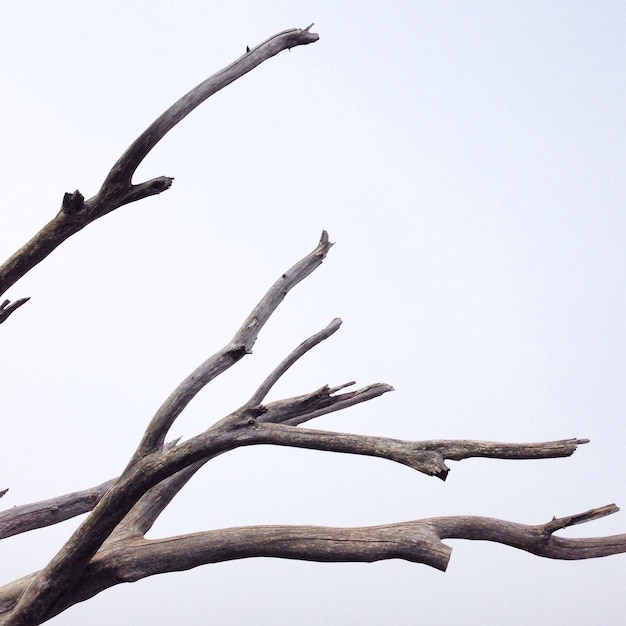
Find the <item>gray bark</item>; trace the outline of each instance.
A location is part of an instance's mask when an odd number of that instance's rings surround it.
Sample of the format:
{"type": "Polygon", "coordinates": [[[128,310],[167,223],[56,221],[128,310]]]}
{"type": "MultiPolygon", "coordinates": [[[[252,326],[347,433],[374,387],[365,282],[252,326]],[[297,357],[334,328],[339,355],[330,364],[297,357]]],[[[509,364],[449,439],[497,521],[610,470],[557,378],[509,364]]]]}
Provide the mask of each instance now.
{"type": "MultiPolygon", "coordinates": [[[[615,504],[534,526],[481,517],[432,518],[366,528],[327,528],[307,526],[263,526],[232,528],[152,540],[145,539],[146,532],[190,478],[214,457],[239,447],[266,444],[371,456],[400,463],[424,474],[445,480],[450,471],[445,462],[476,457],[517,460],[568,457],[588,439],[572,438],[550,442],[524,444],[477,441],[409,441],[300,428],[306,421],[377,398],[394,389],[389,385],[377,382],[356,390],[346,390],[355,383],[327,385],[303,395],[263,404],[268,392],[292,365],[340,329],[341,320],[336,319],[295,348],[270,374],[246,402],[201,433],[184,442],[165,443],[170,429],[190,401],[211,381],[251,353],[259,333],[289,292],[322,264],[332,246],[325,230],[315,248],[278,278],[225,346],[198,366],[176,387],[156,412],[121,476],[96,487],[0,513],[0,538],[46,526],[86,512],[92,511],[43,570],[0,587],[0,625],[5,626],[30,626],[44,622],[65,609],[119,583],[221,561],[262,556],[327,562],[348,561],[366,562],[398,558],[445,570],[452,550],[441,541],[448,538],[495,541],[551,559],[587,559],[626,552],[626,535],[587,539],[564,538],[553,535],[558,530],[617,512],[615,504]]],[[[283,50],[315,42],[319,37],[308,28],[283,31],[257,46],[181,98],[142,133],[113,166],[97,194],[86,201],[79,191],[64,196],[60,212],[0,268],[0,296],[63,242],[90,223],[123,205],[166,191],[174,179],[164,176],[134,185],[132,177],[142,160],[175,125],[208,97],[283,50]]],[[[28,297],[0,304],[0,324],[27,301],[28,297]]]]}

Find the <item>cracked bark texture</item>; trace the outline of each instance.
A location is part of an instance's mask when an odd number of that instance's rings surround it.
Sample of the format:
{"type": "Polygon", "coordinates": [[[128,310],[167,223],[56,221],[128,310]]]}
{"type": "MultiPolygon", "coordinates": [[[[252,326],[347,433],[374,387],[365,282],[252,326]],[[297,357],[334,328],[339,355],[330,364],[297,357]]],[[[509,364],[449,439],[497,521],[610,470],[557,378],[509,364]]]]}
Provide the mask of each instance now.
{"type": "MultiPolygon", "coordinates": [[[[208,383],[250,354],[260,332],[290,291],[320,266],[333,246],[325,230],[313,250],[280,275],[225,346],[206,359],[175,388],[156,412],[121,475],[96,487],[0,512],[0,538],[22,533],[91,512],[44,568],[0,588],[0,625],[25,626],[43,623],[69,607],[115,585],[163,573],[185,570],[209,563],[261,556],[327,562],[367,562],[397,558],[445,570],[452,554],[444,539],[465,539],[497,542],[547,558],[570,560],[601,557],[626,552],[626,535],[578,539],[555,536],[556,531],[618,512],[614,504],[532,526],[490,518],[459,516],[413,520],[373,527],[339,528],[304,526],[253,526],[220,529],[174,537],[146,540],[145,534],[188,480],[210,460],[237,447],[266,444],[370,456],[399,463],[428,476],[446,480],[450,470],[445,461],[474,458],[522,460],[568,457],[588,439],[574,438],[539,443],[506,443],[461,440],[410,441],[301,428],[302,423],[379,397],[393,390],[389,384],[375,383],[353,390],[354,382],[328,384],[309,393],[264,404],[266,396],[279,379],[307,353],[339,330],[342,320],[336,319],[300,344],[277,365],[248,400],[201,433],[185,441],[165,442],[173,424],[189,403],[208,383]]],[[[285,30],[263,42],[183,96],[142,133],[112,167],[96,195],[86,200],[78,190],[64,195],[59,213],[0,268],[0,295],[67,239],[95,220],[128,203],[166,191],[174,179],[163,176],[134,185],[132,178],[142,160],[174,126],[207,98],[279,52],[318,41],[309,28],[285,30]]],[[[0,324],[29,300],[22,298],[0,304],[0,324]]]]}

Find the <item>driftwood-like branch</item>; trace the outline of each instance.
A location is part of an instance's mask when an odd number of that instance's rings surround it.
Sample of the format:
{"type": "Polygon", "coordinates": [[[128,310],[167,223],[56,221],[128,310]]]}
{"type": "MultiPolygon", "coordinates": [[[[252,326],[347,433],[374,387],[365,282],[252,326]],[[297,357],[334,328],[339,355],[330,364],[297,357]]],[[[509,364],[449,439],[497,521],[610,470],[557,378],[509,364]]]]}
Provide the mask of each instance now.
{"type": "Polygon", "coordinates": [[[321,264],[331,246],[325,230],[316,249],[283,274],[257,305],[228,345],[204,363],[182,383],[159,410],[151,422],[137,451],[118,482],[102,499],[57,555],[52,559],[29,588],[9,619],[16,624],[34,624],[52,602],[78,579],[90,560],[147,491],[166,479],[189,466],[241,445],[249,445],[250,437],[242,437],[237,423],[231,423],[224,429],[212,429],[171,450],[163,450],[162,441],[174,420],[201,388],[251,350],[261,329],[292,287],[296,285],[321,264]]]}
{"type": "Polygon", "coordinates": [[[228,344],[196,368],[173,392],[159,409],[151,421],[133,458],[131,464],[162,447],[165,438],[174,421],[189,403],[206,384],[225,371],[251,351],[262,328],[290,290],[321,265],[331,246],[327,232],[323,231],[319,242],[315,249],[283,274],[263,297],[228,344]]]}
{"type": "Polygon", "coordinates": [[[6,298],[0,305],[0,323],[6,321],[11,314],[21,306],[27,302],[31,298],[25,297],[12,302],[6,298]]]}
{"type": "MultiPolygon", "coordinates": [[[[552,559],[584,559],[626,552],[626,535],[591,539],[572,539],[553,536],[557,530],[603,517],[619,510],[613,505],[533,526],[480,517],[442,517],[367,528],[341,528],[270,526],[232,528],[148,541],[144,536],[167,505],[201,467],[216,456],[239,447],[266,444],[371,456],[396,462],[445,481],[449,470],[444,461],[478,457],[504,459],[542,459],[570,456],[586,438],[527,444],[512,444],[478,441],[409,441],[300,428],[304,422],[369,401],[394,389],[380,382],[347,392],[353,382],[332,387],[327,384],[311,393],[263,404],[270,390],[297,360],[337,331],[342,323],[338,318],[295,348],[266,378],[246,403],[202,432],[184,442],[163,443],[175,420],[204,386],[252,351],[260,331],[288,293],[322,263],[332,245],[325,230],[315,249],[283,274],[262,298],[227,345],[196,368],[167,398],[147,427],[137,449],[120,477],[92,489],[0,513],[0,538],[62,521],[84,512],[92,511],[44,569],[0,588],[0,626],[34,626],[113,585],[161,573],[189,569],[203,564],[249,557],[264,556],[328,562],[377,560],[399,558],[445,570],[452,552],[443,539],[477,539],[502,543],[552,559]]],[[[128,149],[111,169],[97,195],[87,200],[79,191],[64,196],[59,214],[0,268],[0,295],[70,236],[100,217],[123,205],[165,191],[174,180],[164,176],[134,185],[131,179],[142,160],[170,130],[205,99],[282,50],[314,42],[319,38],[307,28],[283,31],[254,48],[184,96],[157,119],[128,149]]],[[[0,323],[25,302],[26,298],[0,304],[0,323]]]]}
{"type": "Polygon", "coordinates": [[[249,400],[247,405],[251,407],[260,405],[271,389],[293,364],[307,352],[320,343],[334,334],[340,327],[342,322],[339,318],[335,318],[326,328],[304,341],[284,359],[266,379],[249,400]]]}
{"type": "MultiPolygon", "coordinates": [[[[346,528],[307,526],[254,526],[223,529],[155,540],[133,539],[117,543],[99,552],[85,570],[77,586],[48,609],[43,619],[49,619],[72,605],[90,598],[107,588],[123,582],[133,582],[156,574],[186,570],[207,564],[252,557],[271,557],[326,562],[370,562],[392,559],[401,559],[430,566],[445,572],[453,549],[441,542],[446,539],[460,539],[490,541],[510,546],[546,558],[566,560],[597,558],[626,552],[626,534],[595,538],[566,538],[553,535],[554,531],[578,523],[588,522],[618,511],[615,505],[608,506],[535,526],[522,524],[491,518],[468,516],[440,517],[372,527],[346,528]]],[[[0,615],[10,612],[36,573],[0,589],[0,615]]]]}
{"type": "MultiPolygon", "coordinates": [[[[569,456],[576,450],[577,445],[587,441],[575,439],[529,444],[506,444],[493,442],[467,441],[410,441],[326,431],[297,428],[283,424],[267,423],[258,426],[254,444],[261,443],[379,457],[400,463],[425,474],[445,480],[450,469],[444,464],[444,458],[457,460],[476,457],[499,459],[548,459],[569,456]]],[[[367,395],[368,390],[385,392],[384,385],[373,385],[357,393],[355,397],[360,400],[360,394],[367,395]]],[[[282,410],[289,401],[281,401],[282,410]]]]}
{"type": "Polygon", "coordinates": [[[112,479],[95,487],[31,504],[19,506],[0,512],[0,539],[58,523],[90,511],[117,480],[112,479]]]}
{"type": "Polygon", "coordinates": [[[150,126],[126,151],[114,166],[104,182],[100,191],[104,197],[113,196],[126,192],[131,186],[131,179],[138,166],[158,142],[177,124],[192,111],[212,95],[227,86],[265,61],[286,49],[315,42],[319,39],[318,35],[310,32],[310,25],[307,29],[290,29],[274,35],[245,54],[230,65],[215,74],[181,98],[158,118],[150,126]]]}
{"type": "MultiPolygon", "coordinates": [[[[442,459],[485,458],[518,460],[523,459],[548,459],[569,456],[575,451],[577,445],[588,441],[573,439],[529,444],[459,441],[409,441],[344,433],[271,426],[269,430],[264,430],[246,439],[240,438],[239,445],[267,444],[377,457],[400,463],[427,475],[445,479],[449,470],[442,459]]],[[[103,484],[84,491],[66,495],[37,503],[13,508],[0,513],[0,539],[5,537],[61,522],[91,510],[117,479],[113,479],[103,484]]],[[[166,478],[147,491],[117,526],[110,539],[116,540],[120,537],[143,536],[174,497],[203,465],[218,455],[208,453],[205,457],[166,478]]],[[[319,395],[320,391],[290,400],[295,403],[305,402],[319,395]]],[[[167,445],[166,449],[174,449],[176,442],[167,445]]],[[[198,455],[196,448],[187,455],[198,455]]],[[[358,392],[356,398],[364,395],[358,392]]],[[[342,387],[329,390],[334,392],[342,387]]],[[[280,401],[283,406],[288,401],[280,401]]],[[[257,419],[265,418],[265,413],[257,419]]]]}
{"type": "MultiPolygon", "coordinates": [[[[282,51],[317,41],[319,36],[308,29],[292,29],[284,31],[270,38],[190,91],[154,121],[131,145],[114,165],[97,194],[88,200],[77,190],[64,196],[59,213],[0,267],[0,295],[2,295],[24,275],[67,239],[95,220],[126,204],[163,192],[171,186],[173,178],[163,176],[137,184],[132,183],[133,174],[146,156],[170,130],[192,111],[212,95],[272,57],[282,51]]],[[[10,305],[6,303],[0,307],[0,324],[12,313],[29,299],[24,297],[10,305]]]]}

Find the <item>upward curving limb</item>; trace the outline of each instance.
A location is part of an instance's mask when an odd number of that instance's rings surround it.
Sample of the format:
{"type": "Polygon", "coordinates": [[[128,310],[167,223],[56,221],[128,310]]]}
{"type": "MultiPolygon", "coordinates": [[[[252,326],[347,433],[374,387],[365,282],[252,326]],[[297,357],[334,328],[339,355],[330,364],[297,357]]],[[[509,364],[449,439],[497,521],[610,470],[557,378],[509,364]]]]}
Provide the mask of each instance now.
{"type": "MultiPolygon", "coordinates": [[[[174,178],[163,176],[136,184],[132,184],[132,176],[145,157],[172,128],[209,97],[281,51],[312,43],[319,39],[318,35],[310,32],[311,25],[304,29],[290,29],[274,35],[191,90],[154,121],[131,145],[114,165],[96,195],[86,200],[78,190],[64,195],[59,213],[28,242],[0,266],[0,295],[2,295],[23,276],[67,239],[95,220],[126,204],[163,192],[171,186],[174,178]]],[[[29,299],[16,300],[9,308],[4,303],[0,309],[0,323],[4,322],[13,311],[29,299]]]]}
{"type": "Polygon", "coordinates": [[[318,35],[310,32],[311,25],[304,29],[289,29],[276,34],[243,55],[238,59],[206,80],[182,97],[153,122],[129,147],[112,168],[104,182],[99,192],[104,198],[127,193],[132,190],[131,179],[137,168],[154,146],[177,124],[193,110],[212,95],[227,86],[265,61],[286,49],[315,42],[319,39],[318,35]]]}
{"type": "Polygon", "coordinates": [[[216,377],[251,352],[260,331],[289,292],[294,287],[321,265],[332,245],[329,240],[328,233],[324,230],[315,249],[284,273],[280,277],[257,304],[228,344],[201,364],[183,381],[166,400],[152,419],[132,460],[131,464],[162,447],[165,438],[174,421],[200,390],[216,377]]]}

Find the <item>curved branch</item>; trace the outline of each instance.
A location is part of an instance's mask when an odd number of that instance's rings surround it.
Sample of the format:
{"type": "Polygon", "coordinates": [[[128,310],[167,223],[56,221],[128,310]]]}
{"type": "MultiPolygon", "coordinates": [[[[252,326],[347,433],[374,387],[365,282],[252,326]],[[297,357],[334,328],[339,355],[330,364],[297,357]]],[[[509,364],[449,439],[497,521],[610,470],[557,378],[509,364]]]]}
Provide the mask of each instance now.
{"type": "MultiPolygon", "coordinates": [[[[264,421],[256,427],[255,443],[260,443],[372,456],[386,459],[400,463],[430,476],[436,476],[442,480],[446,479],[449,469],[445,464],[444,459],[458,460],[476,457],[517,460],[524,459],[544,459],[565,457],[573,454],[579,444],[589,442],[584,439],[574,439],[528,444],[506,444],[493,442],[473,441],[411,441],[308,429],[295,428],[284,423],[270,423],[273,411],[269,404],[267,413],[262,415],[257,421],[264,421]]],[[[319,411],[329,412],[338,408],[330,406],[319,411]]],[[[285,405],[291,401],[281,401],[280,405],[285,405]]],[[[362,391],[378,387],[373,385],[362,391]]],[[[298,423],[298,418],[294,418],[294,422],[298,423]]]]}
{"type": "MultiPolygon", "coordinates": [[[[82,523],[62,549],[32,581],[26,589],[4,625],[36,624],[52,605],[67,596],[67,590],[84,580],[86,567],[117,526],[148,490],[184,468],[237,447],[264,443],[369,455],[387,458],[421,469],[411,451],[420,452],[419,443],[308,430],[282,424],[258,423],[253,419],[242,417],[241,423],[231,422],[228,428],[211,428],[190,440],[163,453],[155,453],[140,460],[123,474],[114,487],[107,492],[88,518],[82,523]]],[[[112,549],[124,542],[115,541],[112,549]]],[[[499,451],[503,444],[494,444],[499,451]]],[[[458,532],[458,527],[452,527],[452,532],[458,532]]],[[[552,454],[554,446],[547,445],[552,454]]],[[[541,456],[539,447],[535,455],[541,456]]]]}
{"type": "MultiPolygon", "coordinates": [[[[445,572],[453,549],[441,542],[445,539],[484,540],[503,544],[547,558],[568,560],[597,558],[626,552],[626,534],[593,538],[566,538],[554,536],[553,532],[559,528],[600,518],[620,510],[614,504],[604,507],[537,526],[527,525],[491,518],[464,516],[433,518],[371,527],[345,528],[306,526],[253,526],[223,529],[155,540],[135,539],[119,543],[99,552],[85,570],[78,585],[52,605],[44,615],[44,619],[49,619],[72,605],[90,598],[111,586],[124,582],[133,582],[152,575],[191,569],[202,565],[250,557],[271,557],[324,562],[370,562],[397,558],[430,566],[445,572]]],[[[27,586],[38,574],[33,574],[0,589],[0,615],[10,613],[27,586]]]]}
{"type": "Polygon", "coordinates": [[[554,536],[554,532],[560,529],[598,519],[619,511],[618,507],[613,504],[579,514],[558,519],[554,518],[545,524],[533,526],[484,517],[462,516],[435,518],[425,521],[441,539],[462,539],[492,541],[523,550],[542,557],[561,560],[576,560],[605,557],[626,552],[626,534],[605,537],[585,538],[574,538],[554,536]]]}
{"type": "Polygon", "coordinates": [[[292,288],[303,280],[321,265],[332,245],[329,240],[327,231],[323,231],[319,243],[313,251],[284,273],[280,277],[262,298],[227,345],[196,368],[174,391],[166,400],[152,419],[130,464],[135,463],[144,456],[162,448],[165,437],[177,417],[206,384],[225,371],[251,351],[262,328],[292,288]]]}
{"type": "Polygon", "coordinates": [[[265,380],[246,404],[251,407],[260,405],[271,389],[293,364],[307,352],[320,343],[334,334],[340,328],[342,321],[338,318],[334,318],[327,327],[309,338],[303,342],[285,358],[265,380]]]}
{"type": "MultiPolygon", "coordinates": [[[[95,220],[126,204],[163,192],[171,186],[173,178],[162,176],[137,184],[132,184],[132,176],[144,158],[170,130],[193,110],[213,94],[283,50],[315,42],[319,36],[308,29],[292,29],[284,31],[270,38],[190,91],[160,116],[130,146],[111,169],[98,193],[87,201],[79,191],[65,194],[58,214],[0,267],[0,296],[23,276],[52,252],[67,239],[95,220]]],[[[28,299],[18,300],[8,309],[3,305],[4,313],[0,310],[0,323],[6,320],[13,311],[28,299]]]]}
{"type": "Polygon", "coordinates": [[[265,61],[286,49],[309,44],[318,40],[319,36],[308,31],[312,25],[305,29],[290,29],[274,35],[248,52],[231,64],[218,72],[197,86],[181,98],[153,122],[129,147],[113,167],[104,182],[99,193],[103,198],[125,191],[130,187],[133,174],[147,155],[166,134],[185,117],[212,95],[227,86],[265,61]]]}

